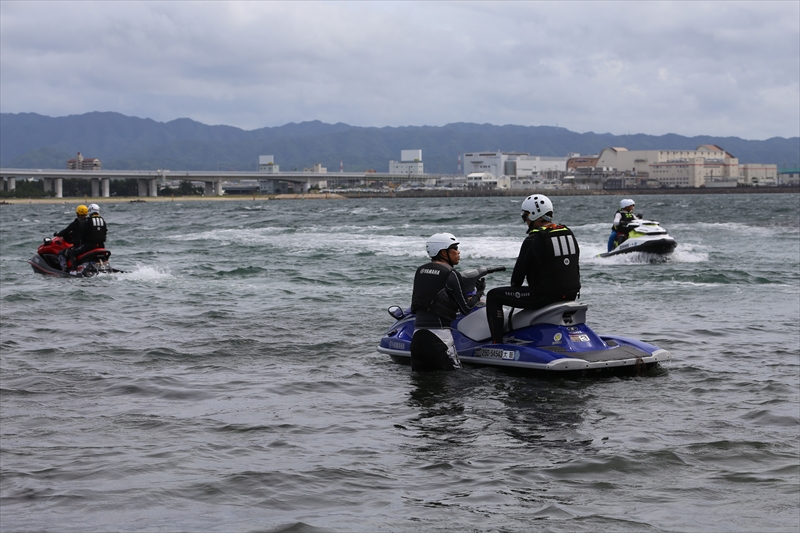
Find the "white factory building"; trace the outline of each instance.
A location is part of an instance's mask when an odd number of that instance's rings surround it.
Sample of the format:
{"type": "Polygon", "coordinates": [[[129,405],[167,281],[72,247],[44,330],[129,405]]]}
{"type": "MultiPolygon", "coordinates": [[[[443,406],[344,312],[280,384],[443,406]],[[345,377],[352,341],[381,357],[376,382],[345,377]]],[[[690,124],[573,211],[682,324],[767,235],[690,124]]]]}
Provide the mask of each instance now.
{"type": "Polygon", "coordinates": [[[389,174],[423,174],[422,150],[401,150],[401,161],[390,160],[389,165],[389,174]]]}
{"type": "Polygon", "coordinates": [[[479,173],[489,173],[495,176],[528,177],[542,174],[549,171],[565,172],[568,157],[558,157],[532,156],[528,153],[495,151],[497,152],[477,152],[464,154],[464,175],[479,173]]]}
{"type": "Polygon", "coordinates": [[[259,155],[259,172],[266,173],[279,173],[280,169],[279,165],[275,164],[273,155],[259,155]]]}

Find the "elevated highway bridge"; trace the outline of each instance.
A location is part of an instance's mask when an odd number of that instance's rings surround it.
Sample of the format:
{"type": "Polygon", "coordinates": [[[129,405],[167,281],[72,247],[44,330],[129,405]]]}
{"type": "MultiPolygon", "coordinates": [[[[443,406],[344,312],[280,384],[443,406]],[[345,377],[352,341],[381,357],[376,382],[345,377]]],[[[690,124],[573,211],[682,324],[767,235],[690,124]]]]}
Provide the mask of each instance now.
{"type": "Polygon", "coordinates": [[[132,170],[88,170],[0,168],[4,190],[14,190],[17,179],[37,179],[42,181],[45,192],[54,191],[56,198],[62,198],[63,178],[91,179],[91,197],[110,197],[110,179],[136,179],[138,183],[138,193],[139,197],[158,196],[158,184],[165,185],[167,181],[180,181],[201,182],[205,184],[205,192],[207,196],[224,194],[222,182],[277,180],[301,184],[304,192],[308,192],[310,187],[321,182],[340,181],[375,181],[400,182],[433,180],[439,176],[422,174],[396,174],[365,172],[355,173],[349,172],[323,173],[305,172],[212,171],[132,170]]]}

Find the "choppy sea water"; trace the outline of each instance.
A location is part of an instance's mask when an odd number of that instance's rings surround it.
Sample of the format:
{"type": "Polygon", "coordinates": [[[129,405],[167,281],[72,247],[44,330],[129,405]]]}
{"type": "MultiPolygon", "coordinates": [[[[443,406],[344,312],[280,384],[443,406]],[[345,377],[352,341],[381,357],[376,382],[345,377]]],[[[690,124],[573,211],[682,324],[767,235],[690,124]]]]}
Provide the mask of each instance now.
{"type": "MultiPolygon", "coordinates": [[[[661,222],[680,244],[666,261],[635,255],[600,260],[618,197],[555,197],[556,219],[572,227],[582,247],[582,301],[590,303],[588,322],[595,331],[639,338],[672,351],[673,360],[658,371],[639,377],[562,380],[474,367],[455,373],[417,375],[374,349],[392,320],[384,310],[391,304],[408,305],[414,269],[425,261],[423,240],[432,233],[449,230],[461,239],[462,267],[513,263],[525,230],[519,218],[520,198],[451,198],[102,204],[114,266],[129,272],[79,281],[36,276],[26,262],[42,238],[71,222],[75,205],[1,205],[0,215],[0,531],[309,531],[796,532],[800,527],[800,194],[648,196],[637,198],[637,211],[661,222]]],[[[490,277],[488,288],[508,283],[508,272],[490,277]]]]}

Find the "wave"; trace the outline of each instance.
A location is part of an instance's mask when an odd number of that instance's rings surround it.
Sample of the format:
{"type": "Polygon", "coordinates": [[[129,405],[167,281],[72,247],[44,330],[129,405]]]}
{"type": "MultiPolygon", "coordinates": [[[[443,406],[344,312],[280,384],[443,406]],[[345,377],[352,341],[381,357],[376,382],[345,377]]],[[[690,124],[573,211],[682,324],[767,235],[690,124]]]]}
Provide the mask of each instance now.
{"type": "MultiPolygon", "coordinates": [[[[709,258],[709,253],[704,251],[694,250],[695,246],[690,244],[680,245],[673,253],[665,255],[640,252],[633,252],[604,258],[597,255],[604,252],[608,249],[602,246],[592,245],[582,247],[581,264],[612,265],[619,265],[665,263],[698,263],[707,262],[709,258]]],[[[704,248],[699,246],[696,248],[704,248]]]]}
{"type": "Polygon", "coordinates": [[[163,268],[145,265],[137,264],[135,268],[128,272],[116,274],[112,274],[112,277],[126,280],[147,281],[158,280],[175,277],[171,273],[168,267],[163,267],[163,268]]]}

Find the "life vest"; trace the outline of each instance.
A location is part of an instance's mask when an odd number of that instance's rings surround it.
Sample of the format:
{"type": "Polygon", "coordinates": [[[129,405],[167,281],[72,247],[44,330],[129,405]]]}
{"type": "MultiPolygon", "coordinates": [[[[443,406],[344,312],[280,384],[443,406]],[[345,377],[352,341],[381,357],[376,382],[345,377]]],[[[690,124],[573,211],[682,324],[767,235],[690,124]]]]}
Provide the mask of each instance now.
{"type": "MultiPolygon", "coordinates": [[[[562,294],[580,290],[579,256],[580,252],[578,244],[571,230],[565,226],[553,224],[530,230],[528,234],[544,241],[544,253],[533,253],[533,263],[528,265],[528,270],[526,274],[528,285],[532,287],[535,295],[556,294],[562,294]]],[[[534,244],[534,251],[542,249],[534,244]]]]}
{"type": "Polygon", "coordinates": [[[457,317],[457,307],[451,299],[445,287],[448,278],[452,271],[452,267],[432,262],[422,266],[417,269],[414,280],[414,288],[412,296],[412,312],[423,310],[434,314],[440,317],[448,324],[457,317]]]}
{"type": "Polygon", "coordinates": [[[628,223],[636,218],[634,214],[623,209],[620,209],[616,212],[621,214],[619,226],[614,226],[612,223],[612,231],[618,231],[620,226],[624,227],[628,223]]]}
{"type": "Polygon", "coordinates": [[[104,220],[100,215],[93,214],[85,221],[82,239],[82,243],[104,243],[106,238],[107,228],[104,220]]]}

